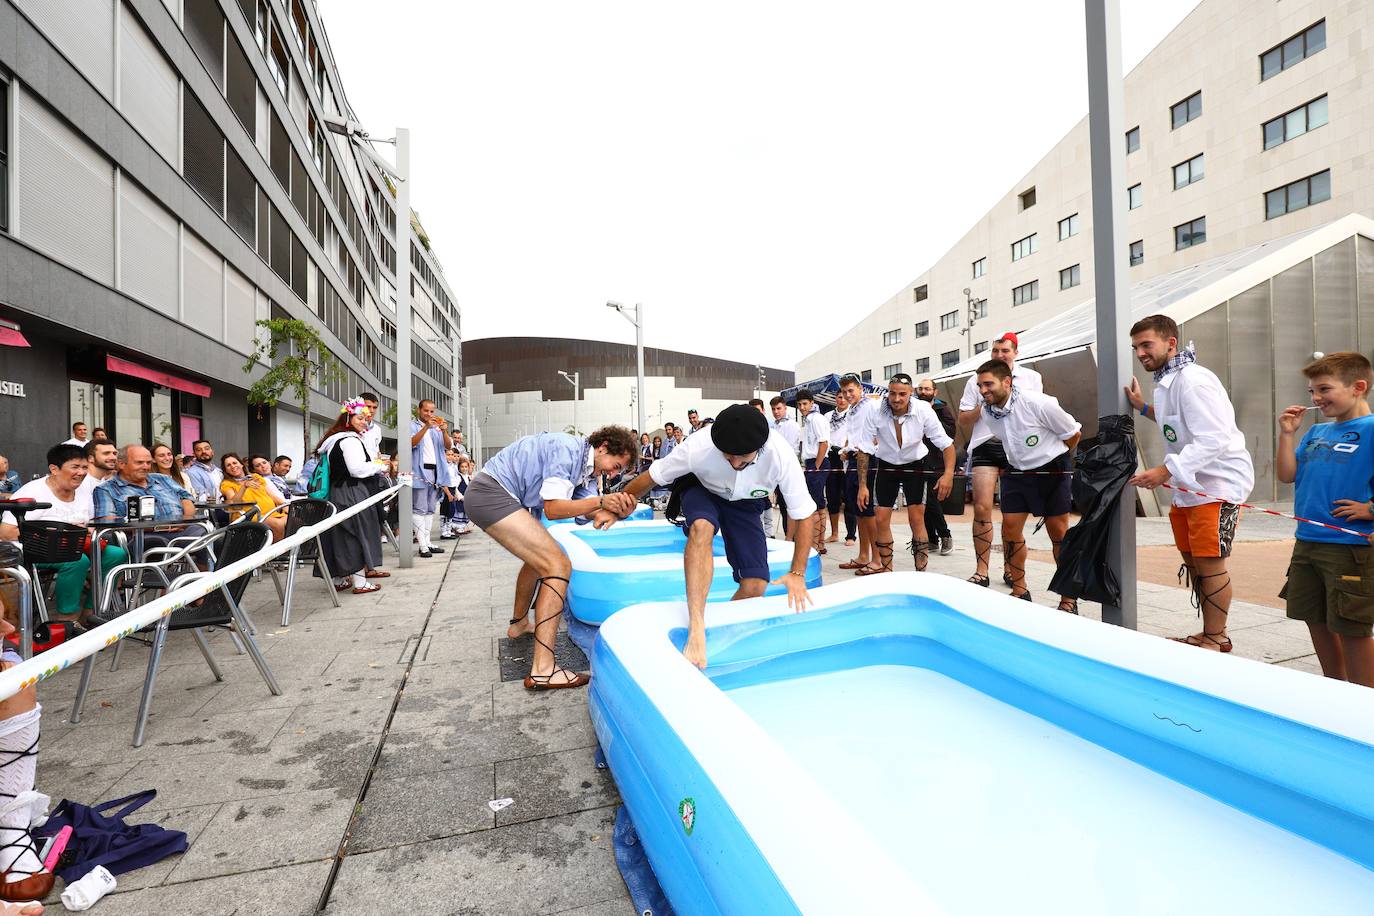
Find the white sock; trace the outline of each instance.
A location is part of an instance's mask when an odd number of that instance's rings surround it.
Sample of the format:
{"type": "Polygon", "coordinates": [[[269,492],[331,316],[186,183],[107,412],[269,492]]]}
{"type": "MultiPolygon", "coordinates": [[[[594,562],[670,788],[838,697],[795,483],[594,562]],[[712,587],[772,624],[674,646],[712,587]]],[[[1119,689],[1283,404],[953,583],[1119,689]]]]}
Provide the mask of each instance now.
{"type": "Polygon", "coordinates": [[[50,798],[34,791],[34,784],[41,715],[41,705],[32,710],[0,721],[0,871],[10,871],[10,881],[18,881],[44,870],[28,831],[36,819],[46,814],[50,798]]]}
{"type": "Polygon", "coordinates": [[[352,586],[355,588],[362,588],[366,587],[366,581],[365,574],[361,572],[352,574],[351,578],[352,586]]]}
{"type": "Polygon", "coordinates": [[[429,516],[418,513],[413,513],[412,519],[418,544],[422,549],[429,549],[430,543],[429,539],[430,535],[429,520],[429,516]]]}

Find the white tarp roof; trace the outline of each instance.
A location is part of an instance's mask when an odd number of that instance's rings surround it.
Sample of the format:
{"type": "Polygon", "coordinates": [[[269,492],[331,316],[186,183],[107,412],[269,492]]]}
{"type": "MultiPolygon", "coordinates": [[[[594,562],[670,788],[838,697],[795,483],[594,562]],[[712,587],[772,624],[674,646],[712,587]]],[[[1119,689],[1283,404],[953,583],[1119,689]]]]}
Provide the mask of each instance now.
{"type": "MultiPolygon", "coordinates": [[[[1181,324],[1299,263],[1357,234],[1374,240],[1374,220],[1358,214],[1352,214],[1327,224],[1227,254],[1131,285],[1131,321],[1162,312],[1181,324]]],[[[1095,296],[1018,334],[1020,346],[1017,361],[1021,363],[1091,346],[1096,340],[1095,296]]],[[[971,375],[989,356],[979,354],[939,373],[936,382],[971,375]]]]}

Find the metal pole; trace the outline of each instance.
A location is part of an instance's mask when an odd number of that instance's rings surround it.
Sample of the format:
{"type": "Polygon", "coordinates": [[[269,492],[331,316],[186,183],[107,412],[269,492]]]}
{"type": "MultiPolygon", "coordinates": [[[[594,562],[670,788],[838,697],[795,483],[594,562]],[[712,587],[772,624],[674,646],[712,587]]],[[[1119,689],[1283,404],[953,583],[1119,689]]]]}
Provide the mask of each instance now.
{"type": "MultiPolygon", "coordinates": [[[[1089,119],[1097,333],[1098,415],[1131,413],[1123,391],[1132,376],[1127,334],[1132,320],[1125,235],[1126,213],[1121,201],[1125,192],[1124,127],[1120,27],[1120,0],[1085,0],[1089,104],[1089,119]]],[[[1122,586],[1120,607],[1102,606],[1102,621],[1136,629],[1135,488],[1127,486],[1120,497],[1120,509],[1108,540],[1107,564],[1122,586]]]]}
{"type": "Polygon", "coordinates": [[[637,368],[637,390],[636,394],[638,431],[642,433],[646,431],[646,421],[645,400],[646,396],[644,370],[642,304],[636,302],[634,320],[636,332],[637,368]]]}
{"type": "MultiPolygon", "coordinates": [[[[398,222],[396,286],[397,368],[396,378],[398,446],[397,450],[398,474],[403,475],[413,473],[410,426],[412,405],[411,352],[411,306],[410,285],[411,263],[410,252],[411,240],[411,188],[409,171],[410,137],[408,128],[396,128],[396,168],[401,180],[397,182],[398,222]]],[[[402,486],[398,495],[398,531],[399,565],[405,569],[413,566],[412,538],[413,534],[412,510],[413,492],[410,486],[402,486]]]]}

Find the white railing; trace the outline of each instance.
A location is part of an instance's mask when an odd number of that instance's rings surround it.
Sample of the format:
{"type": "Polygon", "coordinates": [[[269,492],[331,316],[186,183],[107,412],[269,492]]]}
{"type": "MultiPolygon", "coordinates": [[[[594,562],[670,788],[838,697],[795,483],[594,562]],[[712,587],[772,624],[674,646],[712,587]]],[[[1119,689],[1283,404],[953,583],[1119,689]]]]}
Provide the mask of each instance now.
{"type": "Polygon", "coordinates": [[[341,522],[363,511],[372,511],[375,504],[394,495],[402,484],[397,484],[335,514],[315,525],[303,527],[287,538],[267,545],[256,553],[200,577],[191,583],[135,608],[112,620],[0,673],[0,700],[6,699],[31,686],[50,677],[168,615],[202,598],[228,582],[309,541],[341,522]]]}

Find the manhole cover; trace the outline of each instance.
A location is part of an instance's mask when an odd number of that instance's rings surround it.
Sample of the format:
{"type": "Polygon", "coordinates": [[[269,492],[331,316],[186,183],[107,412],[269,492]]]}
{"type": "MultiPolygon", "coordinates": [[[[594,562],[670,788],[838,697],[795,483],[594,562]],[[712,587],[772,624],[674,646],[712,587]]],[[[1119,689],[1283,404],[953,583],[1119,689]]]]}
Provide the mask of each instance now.
{"type": "MultiPolygon", "coordinates": [[[[534,638],[530,636],[515,640],[500,638],[498,646],[501,681],[521,680],[529,674],[535,645],[534,638]]],[[[589,664],[587,657],[571,640],[565,630],[561,628],[553,645],[556,663],[561,668],[579,672],[588,670],[589,664]]]]}

